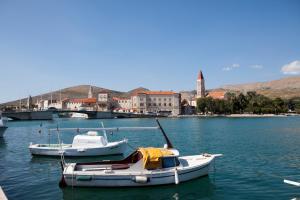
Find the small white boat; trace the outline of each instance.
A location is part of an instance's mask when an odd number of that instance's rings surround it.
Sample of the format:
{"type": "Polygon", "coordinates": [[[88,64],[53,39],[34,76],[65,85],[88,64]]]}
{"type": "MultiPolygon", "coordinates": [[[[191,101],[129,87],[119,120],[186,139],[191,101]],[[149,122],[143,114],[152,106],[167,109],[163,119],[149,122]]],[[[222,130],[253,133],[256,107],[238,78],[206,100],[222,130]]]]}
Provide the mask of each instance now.
{"type": "Polygon", "coordinates": [[[300,182],[293,181],[285,179],[284,178],[284,183],[295,186],[300,187],[300,182]]]}
{"type": "Polygon", "coordinates": [[[5,126],[5,123],[1,115],[0,116],[0,137],[3,137],[5,130],[6,132],[7,126],[5,126]]]}
{"type": "Polygon", "coordinates": [[[63,157],[61,162],[62,170],[62,178],[59,184],[60,187],[70,186],[91,187],[126,187],[149,186],[169,184],[175,184],[208,175],[210,167],[216,157],[221,156],[221,154],[204,154],[188,156],[179,156],[178,150],[174,149],[158,121],[159,127],[152,127],[161,129],[167,143],[165,148],[139,148],[126,158],[124,160],[116,161],[105,161],[85,163],[65,163],[63,157]]]}
{"type": "Polygon", "coordinates": [[[99,136],[97,131],[88,131],[86,135],[76,135],[73,139],[73,144],[61,144],[60,142],[57,144],[35,144],[31,143],[29,146],[29,149],[32,155],[58,156],[70,156],[68,157],[75,156],[73,157],[82,156],[96,156],[109,155],[122,154],[126,151],[127,147],[127,138],[120,141],[112,142],[108,142],[107,137],[105,132],[103,136],[99,136]]]}
{"type": "Polygon", "coordinates": [[[73,118],[86,119],[88,119],[88,115],[84,113],[72,113],[70,117],[73,118]]]}

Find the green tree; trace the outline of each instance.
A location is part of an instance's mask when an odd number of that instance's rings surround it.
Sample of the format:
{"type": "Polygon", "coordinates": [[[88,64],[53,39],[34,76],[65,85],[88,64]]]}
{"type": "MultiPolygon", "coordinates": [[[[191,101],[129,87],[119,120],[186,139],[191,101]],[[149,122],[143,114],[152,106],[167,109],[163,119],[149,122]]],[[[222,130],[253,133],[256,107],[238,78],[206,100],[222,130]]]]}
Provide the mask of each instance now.
{"type": "Polygon", "coordinates": [[[197,101],[197,112],[206,113],[206,106],[207,106],[206,102],[206,98],[205,97],[203,98],[198,98],[197,101]]]}
{"type": "Polygon", "coordinates": [[[285,112],[285,105],[284,101],[280,98],[277,98],[273,100],[274,110],[275,108],[275,114],[276,114],[280,113],[285,112]]]}
{"type": "Polygon", "coordinates": [[[215,102],[213,98],[211,97],[207,97],[206,100],[206,107],[208,112],[215,113],[215,102]]]}
{"type": "Polygon", "coordinates": [[[237,98],[238,106],[240,114],[241,113],[243,113],[247,106],[249,102],[248,101],[246,97],[243,93],[240,93],[237,98]]]}

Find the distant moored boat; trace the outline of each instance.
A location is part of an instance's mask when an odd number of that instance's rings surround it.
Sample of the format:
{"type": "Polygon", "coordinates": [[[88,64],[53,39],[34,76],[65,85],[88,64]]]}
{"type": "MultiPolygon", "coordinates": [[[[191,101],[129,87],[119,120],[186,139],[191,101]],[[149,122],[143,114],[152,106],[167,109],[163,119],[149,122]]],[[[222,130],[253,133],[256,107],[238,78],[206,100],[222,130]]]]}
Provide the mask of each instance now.
{"type": "Polygon", "coordinates": [[[4,133],[7,128],[7,125],[6,127],[3,119],[0,113],[0,137],[3,137],[4,133]]]}

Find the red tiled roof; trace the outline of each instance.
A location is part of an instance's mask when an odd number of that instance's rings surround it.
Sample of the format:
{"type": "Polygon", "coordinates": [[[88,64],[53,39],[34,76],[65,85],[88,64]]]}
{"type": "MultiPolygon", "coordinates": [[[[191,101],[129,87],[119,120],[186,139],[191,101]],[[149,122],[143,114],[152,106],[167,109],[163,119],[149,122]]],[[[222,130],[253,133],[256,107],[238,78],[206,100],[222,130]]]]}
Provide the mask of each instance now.
{"type": "Polygon", "coordinates": [[[213,91],[208,93],[208,97],[212,97],[214,99],[224,99],[225,97],[226,91],[213,91]]]}
{"type": "Polygon", "coordinates": [[[199,75],[198,73],[198,78],[196,79],[200,80],[203,80],[204,79],[202,71],[200,69],[199,75]]]}
{"type": "Polygon", "coordinates": [[[129,98],[125,98],[117,97],[113,97],[112,99],[117,101],[120,100],[132,100],[129,98]]]}
{"type": "Polygon", "coordinates": [[[96,98],[79,98],[75,99],[70,99],[69,102],[74,103],[96,103],[97,99],[96,101],[96,98]]]}
{"type": "Polygon", "coordinates": [[[137,96],[139,94],[155,95],[171,95],[176,94],[175,92],[171,91],[146,91],[142,92],[135,93],[131,96],[137,96]]]}

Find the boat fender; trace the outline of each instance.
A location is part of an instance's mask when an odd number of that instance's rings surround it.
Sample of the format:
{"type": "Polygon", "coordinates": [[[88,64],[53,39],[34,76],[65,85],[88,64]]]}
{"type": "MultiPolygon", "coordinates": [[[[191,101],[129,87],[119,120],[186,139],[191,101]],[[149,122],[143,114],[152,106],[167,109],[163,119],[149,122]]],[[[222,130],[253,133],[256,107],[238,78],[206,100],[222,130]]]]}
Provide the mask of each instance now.
{"type": "Polygon", "coordinates": [[[135,176],[131,179],[135,182],[138,183],[146,183],[150,181],[150,179],[146,176],[135,176]]]}
{"type": "Polygon", "coordinates": [[[176,185],[179,184],[179,178],[177,168],[175,168],[174,173],[175,179],[175,183],[176,185]]]}

